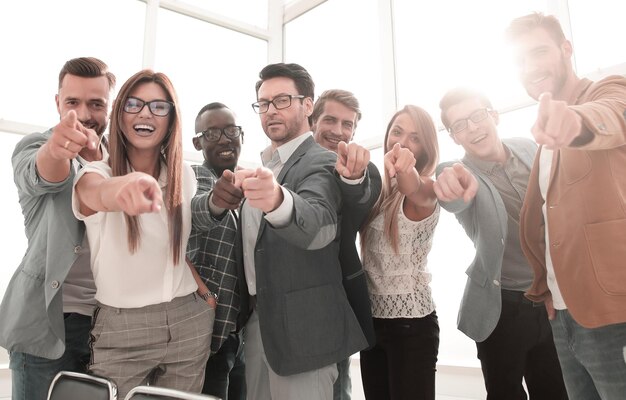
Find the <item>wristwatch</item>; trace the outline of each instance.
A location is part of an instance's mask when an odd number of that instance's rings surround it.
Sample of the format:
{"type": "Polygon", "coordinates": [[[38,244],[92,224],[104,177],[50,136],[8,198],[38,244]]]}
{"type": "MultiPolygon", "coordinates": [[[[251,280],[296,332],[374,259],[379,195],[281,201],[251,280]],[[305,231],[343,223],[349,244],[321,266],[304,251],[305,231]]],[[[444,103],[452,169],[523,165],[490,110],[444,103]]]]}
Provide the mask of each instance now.
{"type": "Polygon", "coordinates": [[[216,303],[218,299],[218,295],[210,290],[203,294],[198,293],[199,297],[203,299],[204,301],[208,301],[209,296],[210,297],[213,297],[216,301],[216,303]]]}

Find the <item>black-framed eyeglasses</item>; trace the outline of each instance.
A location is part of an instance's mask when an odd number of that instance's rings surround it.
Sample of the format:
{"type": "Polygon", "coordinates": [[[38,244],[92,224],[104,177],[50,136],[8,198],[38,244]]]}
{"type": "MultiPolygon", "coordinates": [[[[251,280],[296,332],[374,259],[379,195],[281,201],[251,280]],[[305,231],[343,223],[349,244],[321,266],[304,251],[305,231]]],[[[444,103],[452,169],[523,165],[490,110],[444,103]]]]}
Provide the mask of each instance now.
{"type": "Polygon", "coordinates": [[[228,138],[232,140],[236,139],[244,134],[241,126],[230,125],[224,128],[209,128],[203,131],[197,133],[198,137],[203,136],[208,141],[215,142],[220,140],[222,134],[228,138]]]}
{"type": "Polygon", "coordinates": [[[301,95],[280,95],[269,101],[258,101],[252,104],[252,108],[257,114],[261,114],[266,113],[269,109],[269,105],[273,104],[276,109],[279,110],[288,108],[291,104],[293,99],[303,99],[307,96],[301,95]]]}
{"type": "Polygon", "coordinates": [[[482,108],[484,109],[479,109],[471,113],[467,118],[461,119],[456,121],[450,125],[449,131],[454,134],[459,133],[468,128],[468,121],[472,121],[473,123],[477,123],[482,121],[486,119],[489,115],[492,110],[488,108],[482,108]]]}
{"type": "Polygon", "coordinates": [[[134,97],[128,97],[124,104],[123,110],[128,113],[137,114],[141,112],[147,104],[148,108],[153,115],[163,117],[168,115],[174,107],[174,103],[164,100],[155,100],[147,102],[141,99],[134,97]]]}

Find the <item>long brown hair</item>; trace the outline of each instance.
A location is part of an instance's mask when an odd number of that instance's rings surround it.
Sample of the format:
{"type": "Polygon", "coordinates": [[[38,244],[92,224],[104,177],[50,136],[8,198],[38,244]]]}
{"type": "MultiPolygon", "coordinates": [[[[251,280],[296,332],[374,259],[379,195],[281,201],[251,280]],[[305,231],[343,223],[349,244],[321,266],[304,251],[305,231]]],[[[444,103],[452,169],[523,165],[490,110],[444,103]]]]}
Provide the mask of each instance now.
{"type": "MultiPolygon", "coordinates": [[[[416,160],[415,167],[420,176],[432,176],[438,163],[439,151],[436,130],[433,120],[425,110],[415,105],[407,105],[395,113],[388,124],[384,140],[384,153],[388,153],[388,137],[395,120],[400,115],[406,113],[411,119],[421,137],[423,152],[416,160]]],[[[385,168],[381,194],[370,212],[366,221],[361,228],[361,245],[364,245],[367,234],[368,225],[382,212],[384,216],[384,233],[395,252],[398,253],[398,211],[401,206],[403,195],[398,191],[396,178],[389,178],[388,172],[385,168]]]]}
{"type": "MultiPolygon", "coordinates": [[[[165,91],[168,101],[172,102],[174,106],[169,115],[168,131],[161,144],[160,159],[167,167],[167,186],[164,202],[168,213],[169,233],[172,253],[174,264],[178,264],[183,250],[182,245],[182,166],[183,162],[181,120],[177,95],[171,82],[165,74],[146,69],[135,74],[124,83],[119,92],[112,108],[110,134],[110,154],[109,163],[112,169],[113,176],[122,176],[131,172],[127,148],[129,144],[121,128],[125,101],[134,88],[145,83],[156,83],[165,91]]],[[[126,215],[128,243],[131,253],[135,252],[139,245],[141,233],[138,217],[126,215]]]]}

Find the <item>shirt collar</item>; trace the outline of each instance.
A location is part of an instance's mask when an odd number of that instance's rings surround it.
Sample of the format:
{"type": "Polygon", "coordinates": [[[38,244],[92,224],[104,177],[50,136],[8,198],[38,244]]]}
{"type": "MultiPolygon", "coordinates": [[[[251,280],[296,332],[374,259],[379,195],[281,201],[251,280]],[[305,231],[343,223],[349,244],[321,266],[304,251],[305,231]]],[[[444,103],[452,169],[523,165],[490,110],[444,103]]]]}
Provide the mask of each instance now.
{"type": "Polygon", "coordinates": [[[307,139],[312,136],[312,130],[305,133],[278,147],[274,151],[271,145],[264,149],[261,153],[261,159],[264,166],[271,161],[275,153],[278,152],[278,156],[280,157],[280,162],[283,166],[287,161],[293,154],[298,147],[307,139]]]}
{"type": "Polygon", "coordinates": [[[503,144],[505,150],[508,155],[505,164],[502,164],[498,162],[492,161],[483,160],[472,156],[472,155],[468,154],[467,153],[465,157],[482,172],[488,174],[492,173],[497,167],[503,168],[506,164],[511,162],[515,157],[513,153],[507,146],[503,144]]]}

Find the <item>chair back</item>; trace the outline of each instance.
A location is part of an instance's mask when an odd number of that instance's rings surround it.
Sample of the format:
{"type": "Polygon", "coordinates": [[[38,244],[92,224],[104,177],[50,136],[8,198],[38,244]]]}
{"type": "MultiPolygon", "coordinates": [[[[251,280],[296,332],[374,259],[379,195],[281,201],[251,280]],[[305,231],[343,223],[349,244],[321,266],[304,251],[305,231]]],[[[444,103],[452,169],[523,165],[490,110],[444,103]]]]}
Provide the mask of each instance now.
{"type": "Polygon", "coordinates": [[[124,400],[200,400],[220,400],[222,399],[210,395],[200,394],[154,386],[137,386],[130,391],[126,396],[124,400]]]}
{"type": "Polygon", "coordinates": [[[50,386],[48,394],[48,400],[117,400],[117,388],[114,383],[106,379],[88,374],[65,371],[61,371],[54,378],[50,386]]]}

